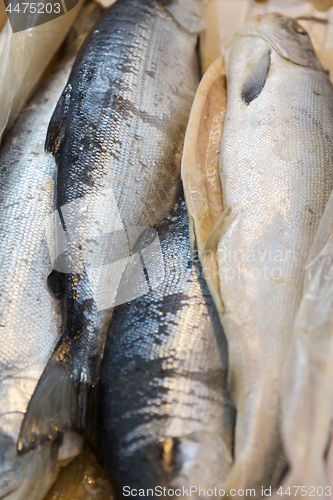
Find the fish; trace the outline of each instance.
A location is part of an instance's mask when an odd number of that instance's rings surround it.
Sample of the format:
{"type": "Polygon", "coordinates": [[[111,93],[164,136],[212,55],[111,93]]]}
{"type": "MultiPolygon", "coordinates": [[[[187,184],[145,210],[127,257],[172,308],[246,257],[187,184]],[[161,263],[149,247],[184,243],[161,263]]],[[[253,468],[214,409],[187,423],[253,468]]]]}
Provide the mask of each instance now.
{"type": "MultiPolygon", "coordinates": [[[[28,18],[28,14],[23,18],[22,13],[13,12],[7,20],[0,34],[0,140],[4,133],[12,126],[24,104],[32,95],[36,89],[44,71],[63,42],[83,3],[83,0],[78,0],[77,4],[62,15],[42,24],[28,27],[19,31],[13,32],[13,26],[17,23],[16,18],[24,20],[28,18]]],[[[30,23],[35,20],[30,14],[30,23]]],[[[25,9],[23,3],[18,9],[25,9]]],[[[37,23],[38,12],[35,16],[37,23]]]]}
{"type": "Polygon", "coordinates": [[[205,75],[198,89],[187,130],[183,156],[182,173],[185,195],[190,221],[192,247],[196,243],[209,288],[215,301],[228,342],[229,364],[228,382],[231,398],[237,411],[235,434],[235,458],[227,480],[227,495],[235,488],[239,498],[246,498],[246,489],[253,489],[257,499],[262,496],[262,489],[276,486],[285,472],[286,460],[281,431],[283,370],[290,347],[293,324],[301,298],[306,263],[315,234],[333,186],[333,114],[333,88],[327,73],[318,60],[307,32],[295,19],[272,13],[254,18],[241,29],[231,41],[225,55],[214,63],[205,75]]]}
{"type": "MultiPolygon", "coordinates": [[[[191,498],[199,498],[208,498],[210,489],[223,492],[224,481],[232,463],[232,448],[235,413],[227,394],[227,344],[215,306],[203,277],[198,259],[193,260],[190,248],[187,210],[182,196],[157,229],[164,266],[164,279],[160,286],[141,297],[117,308],[112,318],[101,369],[101,429],[105,462],[112,482],[118,485],[118,498],[139,494],[144,498],[157,498],[159,489],[165,487],[178,493],[191,487],[191,498]],[[143,493],[149,489],[155,493],[143,493]]],[[[158,261],[158,250],[151,256],[154,261],[158,261]]]]}
{"type": "Polygon", "coordinates": [[[64,321],[63,333],[31,399],[21,430],[17,451],[23,454],[50,439],[72,430],[80,430],[89,442],[91,433],[89,422],[94,421],[97,404],[100,365],[109,324],[120,283],[116,274],[122,274],[133,246],[143,229],[160,223],[178,197],[181,155],[187,122],[199,79],[199,69],[196,49],[199,31],[203,28],[204,2],[193,0],[185,4],[176,1],[138,0],[120,0],[109,9],[89,35],[76,60],[69,79],[50,121],[45,147],[54,157],[58,167],[55,226],[55,267],[61,292],[64,321]],[[53,398],[44,399],[52,387],[53,398]]]}
{"type": "Polygon", "coordinates": [[[79,453],[83,439],[75,433],[69,434],[61,441],[51,441],[38,449],[35,454],[17,458],[17,444],[22,420],[33,392],[61,333],[61,318],[59,301],[48,291],[47,278],[52,269],[45,237],[45,229],[48,217],[54,207],[54,184],[56,180],[56,166],[53,158],[43,151],[48,124],[67,79],[80,42],[101,13],[100,7],[88,2],[81,12],[68,38],[63,59],[55,72],[23,109],[19,118],[4,140],[0,153],[0,338],[1,346],[0,367],[0,498],[41,500],[57,476],[60,466],[79,453]]]}

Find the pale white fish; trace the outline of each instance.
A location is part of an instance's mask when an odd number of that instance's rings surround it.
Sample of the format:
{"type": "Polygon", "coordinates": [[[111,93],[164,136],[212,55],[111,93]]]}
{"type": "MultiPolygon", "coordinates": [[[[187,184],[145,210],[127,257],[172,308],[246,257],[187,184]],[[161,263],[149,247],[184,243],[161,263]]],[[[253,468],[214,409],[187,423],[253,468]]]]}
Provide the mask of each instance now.
{"type": "Polygon", "coordinates": [[[38,26],[13,33],[9,18],[0,34],[0,140],[5,129],[11,127],[22,107],[35,89],[45,69],[60,46],[69,30],[84,1],[80,0],[76,6],[61,16],[38,26]]]}
{"type": "Polygon", "coordinates": [[[286,462],[281,433],[281,402],[283,366],[289,349],[293,324],[301,296],[306,261],[321,217],[333,186],[333,87],[314,50],[307,32],[293,19],[270,13],[250,21],[233,39],[226,53],[227,112],[222,101],[224,75],[223,60],[217,60],[205,76],[197,94],[188,127],[183,158],[182,173],[190,222],[209,286],[219,311],[228,342],[229,354],[229,387],[237,412],[235,439],[235,459],[228,481],[228,489],[245,490],[235,498],[246,498],[245,489],[255,488],[256,499],[262,497],[261,487],[276,486],[284,471],[286,462]],[[222,134],[223,120],[224,124],[221,145],[210,158],[199,144],[216,144],[213,139],[222,134]],[[204,136],[213,120],[221,125],[208,138],[204,136]],[[213,104],[221,104],[215,111],[213,104]]]}
{"type": "Polygon", "coordinates": [[[66,55],[55,72],[25,107],[15,125],[6,137],[0,153],[0,346],[0,497],[9,500],[37,500],[43,497],[58,474],[60,465],[65,463],[80,452],[83,439],[74,433],[67,435],[62,442],[56,440],[21,458],[17,458],[17,441],[22,420],[32,394],[60,333],[61,320],[58,302],[47,289],[47,278],[51,268],[45,237],[45,227],[49,216],[53,209],[54,185],[56,174],[56,166],[53,158],[43,151],[48,124],[58,99],[66,83],[76,53],[82,40],[99,16],[103,9],[90,2],[82,10],[72,30],[66,50],[66,55]]]}

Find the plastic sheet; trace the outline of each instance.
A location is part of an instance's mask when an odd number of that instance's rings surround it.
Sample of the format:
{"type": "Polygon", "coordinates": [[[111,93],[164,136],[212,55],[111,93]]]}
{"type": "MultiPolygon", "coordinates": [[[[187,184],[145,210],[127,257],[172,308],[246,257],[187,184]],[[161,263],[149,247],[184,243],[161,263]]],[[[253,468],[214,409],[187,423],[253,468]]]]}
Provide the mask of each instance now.
{"type": "Polygon", "coordinates": [[[23,105],[36,87],[44,71],[64,39],[84,0],[80,0],[76,6],[64,14],[50,21],[35,27],[14,33],[8,18],[0,34],[0,139],[6,127],[9,128],[13,123],[23,105]]]}
{"type": "MultiPolygon", "coordinates": [[[[309,496],[331,498],[332,474],[332,428],[333,406],[333,193],[332,193],[314,242],[306,270],[306,277],[303,297],[295,323],[291,349],[286,366],[283,407],[283,427],[285,444],[290,463],[291,470],[280,491],[284,493],[290,486],[293,498],[303,498],[309,496]],[[297,486],[303,487],[303,491],[296,492],[297,486]]],[[[278,495],[274,498],[287,498],[288,494],[278,495]]]]}

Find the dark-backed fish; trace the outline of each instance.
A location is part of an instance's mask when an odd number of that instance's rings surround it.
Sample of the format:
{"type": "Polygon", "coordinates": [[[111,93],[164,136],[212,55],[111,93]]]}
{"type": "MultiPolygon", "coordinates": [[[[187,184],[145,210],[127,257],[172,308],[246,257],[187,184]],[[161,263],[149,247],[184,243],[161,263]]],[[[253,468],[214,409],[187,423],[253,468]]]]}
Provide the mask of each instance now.
{"type": "Polygon", "coordinates": [[[19,448],[23,452],[70,429],[86,429],[89,409],[94,409],[104,343],[114,304],[131,299],[138,291],[130,290],[128,296],[117,297],[122,274],[127,266],[136,240],[143,228],[160,222],[176,200],[184,133],[198,81],[197,34],[203,27],[203,2],[199,0],[187,2],[151,0],[120,0],[106,13],[90,34],[75,63],[67,85],[59,101],[49,126],[46,148],[54,156],[58,166],[57,193],[55,269],[61,273],[64,321],[63,334],[31,400],[22,430],[19,448]]]}
{"type": "Polygon", "coordinates": [[[200,498],[208,498],[211,493],[207,490],[216,488],[222,492],[226,475],[232,463],[232,445],[234,413],[226,395],[227,345],[215,306],[207,287],[199,264],[193,263],[190,249],[188,219],[185,204],[181,198],[164,221],[157,227],[165,268],[165,277],[163,283],[149,294],[135,300],[116,310],[112,320],[101,371],[101,411],[104,452],[109,472],[125,498],[132,489],[144,492],[143,498],[148,498],[147,489],[153,488],[152,498],[157,498],[159,489],[165,487],[176,490],[176,495],[184,498],[183,488],[188,491],[191,486],[192,498],[199,498],[199,487],[202,488],[200,498]]]}

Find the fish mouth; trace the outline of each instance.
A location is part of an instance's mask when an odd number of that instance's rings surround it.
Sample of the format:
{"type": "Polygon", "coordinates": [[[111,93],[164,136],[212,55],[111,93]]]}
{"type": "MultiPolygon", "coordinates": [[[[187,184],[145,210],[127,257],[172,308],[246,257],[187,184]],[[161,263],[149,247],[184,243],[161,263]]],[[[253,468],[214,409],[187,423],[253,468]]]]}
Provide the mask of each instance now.
{"type": "Polygon", "coordinates": [[[82,438],[76,434],[70,433],[65,435],[62,443],[55,441],[46,443],[42,446],[38,447],[33,453],[29,453],[22,457],[17,457],[16,449],[17,445],[12,437],[4,433],[0,433],[0,447],[1,451],[0,460],[0,499],[11,500],[41,500],[55,481],[62,466],[66,465],[80,453],[83,442],[82,438]]]}
{"type": "Polygon", "coordinates": [[[226,478],[232,464],[231,447],[224,439],[222,435],[206,432],[197,432],[179,439],[177,446],[177,462],[181,465],[175,478],[171,481],[170,486],[181,490],[191,487],[192,498],[203,498],[202,492],[205,491],[204,497],[209,495],[208,491],[216,489],[216,491],[223,490],[225,485],[226,478]]]}
{"type": "Polygon", "coordinates": [[[222,498],[226,478],[232,464],[231,445],[224,436],[207,430],[179,437],[169,437],[149,443],[137,449],[132,456],[127,455],[122,457],[122,463],[116,464],[113,470],[118,470],[118,476],[122,476],[118,486],[120,494],[121,487],[128,487],[156,492],[164,487],[168,498],[187,498],[190,490],[192,499],[207,498],[211,496],[211,490],[221,491],[222,498]],[[137,470],[140,463],[140,471],[137,470]],[[207,492],[203,496],[203,491],[207,492]]]}

